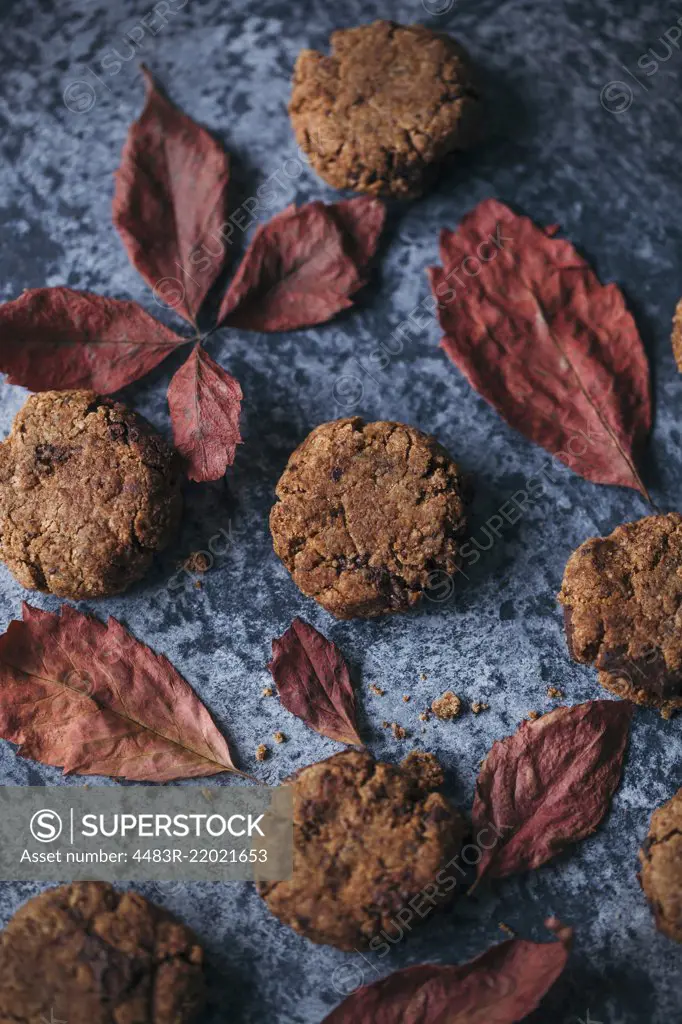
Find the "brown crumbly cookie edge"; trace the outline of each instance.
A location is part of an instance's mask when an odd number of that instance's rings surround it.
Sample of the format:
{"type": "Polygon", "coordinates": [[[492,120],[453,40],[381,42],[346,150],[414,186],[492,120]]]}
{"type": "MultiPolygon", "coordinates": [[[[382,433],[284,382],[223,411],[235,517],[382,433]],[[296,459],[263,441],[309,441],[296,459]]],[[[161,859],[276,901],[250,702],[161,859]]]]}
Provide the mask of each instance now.
{"type": "Polygon", "coordinates": [[[643,891],[650,905],[658,930],[674,941],[682,944],[682,788],[672,798],[654,811],[647,837],[639,853],[640,869],[638,877],[643,891]]]}
{"type": "Polygon", "coordinates": [[[673,323],[671,339],[671,343],[674,356],[678,369],[682,374],[682,299],[680,299],[676,307],[673,319],[673,323]]]}

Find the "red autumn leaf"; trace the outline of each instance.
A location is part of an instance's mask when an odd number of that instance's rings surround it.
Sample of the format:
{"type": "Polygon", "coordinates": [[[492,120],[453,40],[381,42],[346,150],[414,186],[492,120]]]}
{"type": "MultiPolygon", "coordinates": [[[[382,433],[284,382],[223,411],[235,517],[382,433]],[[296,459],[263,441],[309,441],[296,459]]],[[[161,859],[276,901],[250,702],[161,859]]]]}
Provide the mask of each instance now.
{"type": "Polygon", "coordinates": [[[330,204],[325,209],[332,214],[344,233],[346,250],[356,264],[361,275],[365,273],[376,251],[378,243],[386,219],[386,206],[379,200],[367,197],[359,197],[353,199],[330,204]]]}
{"type": "Polygon", "coordinates": [[[23,621],[13,621],[0,639],[0,737],[20,745],[19,755],[62,768],[64,772],[125,778],[138,781],[159,782],[236,771],[226,742],[198,697],[165,657],[158,655],[138,641],[111,617],[106,625],[63,604],[60,615],[23,605],[23,621]]]}
{"type": "Polygon", "coordinates": [[[367,266],[376,248],[386,212],[383,204],[372,198],[362,198],[328,206],[320,202],[313,202],[298,208],[291,206],[257,229],[240,266],[223,300],[218,317],[219,323],[239,328],[266,331],[290,330],[325,322],[342,310],[353,306],[350,296],[364,284],[367,266]]]}
{"type": "Polygon", "coordinates": [[[131,126],[117,174],[113,207],[113,218],[132,263],[159,297],[189,321],[194,323],[204,298],[224,267],[226,250],[221,238],[221,229],[228,217],[227,190],[230,174],[229,157],[209,133],[171,103],[156,87],[148,69],[143,68],[147,93],[145,106],[139,120],[131,126]]]}
{"type": "Polygon", "coordinates": [[[616,284],[602,285],[591,268],[568,241],[557,239],[496,200],[485,200],[463,219],[458,232],[442,231],[440,243],[443,267],[430,268],[430,279],[445,337],[440,344],[469,382],[509,424],[590,481],[632,487],[648,497],[634,464],[651,427],[650,380],[645,352],[635,323],[616,284]]]}
{"type": "Polygon", "coordinates": [[[633,707],[626,701],[599,700],[553,710],[534,721],[524,721],[515,734],[494,743],[482,766],[478,777],[472,815],[474,836],[486,834],[486,842],[480,842],[483,855],[478,866],[478,880],[486,874],[499,877],[538,867],[556,855],[567,845],[580,840],[594,832],[606,813],[620,780],[633,707]],[[496,838],[494,844],[489,842],[491,830],[496,838]]]}
{"type": "Polygon", "coordinates": [[[452,1024],[513,1024],[524,1019],[533,1011],[564,970],[568,957],[568,944],[561,941],[538,943],[517,939],[512,939],[492,947],[475,959],[458,966],[423,965],[405,968],[354,992],[324,1020],[323,1024],[452,1024]]]}
{"type": "Polygon", "coordinates": [[[26,290],[18,299],[0,305],[0,371],[7,374],[9,383],[23,386],[33,391],[76,389],[92,389],[101,394],[113,393],[148,373],[179,346],[188,342],[154,319],[133,301],[123,301],[61,287],[26,290]]]}
{"type": "Polygon", "coordinates": [[[191,480],[202,481],[220,479],[234,460],[237,445],[242,441],[239,430],[240,403],[243,396],[239,383],[221,367],[197,344],[186,362],[174,375],[168,388],[168,398],[175,445],[188,462],[188,474],[191,480]]]}
{"type": "Polygon", "coordinates": [[[355,697],[348,668],[337,646],[300,618],[296,618],[282,637],[272,641],[273,658],[269,665],[283,706],[320,734],[342,743],[362,746],[357,730],[355,697]]]}

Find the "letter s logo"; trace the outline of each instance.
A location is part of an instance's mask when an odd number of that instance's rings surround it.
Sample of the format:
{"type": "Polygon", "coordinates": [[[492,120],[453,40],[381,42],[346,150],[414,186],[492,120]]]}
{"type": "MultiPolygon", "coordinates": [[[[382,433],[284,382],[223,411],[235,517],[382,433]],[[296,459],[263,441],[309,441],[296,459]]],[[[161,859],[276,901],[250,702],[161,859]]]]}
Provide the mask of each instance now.
{"type": "Polygon", "coordinates": [[[44,809],[35,813],[31,819],[30,826],[31,833],[36,840],[43,843],[53,842],[60,837],[63,827],[62,821],[58,813],[48,809],[44,809]]]}

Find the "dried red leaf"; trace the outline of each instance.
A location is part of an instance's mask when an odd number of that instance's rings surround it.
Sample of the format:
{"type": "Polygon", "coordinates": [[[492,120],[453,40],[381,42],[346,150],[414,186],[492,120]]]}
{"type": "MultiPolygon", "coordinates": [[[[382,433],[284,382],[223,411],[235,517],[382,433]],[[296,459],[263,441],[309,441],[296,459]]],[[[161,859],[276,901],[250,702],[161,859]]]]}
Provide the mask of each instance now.
{"type": "Polygon", "coordinates": [[[356,265],[362,277],[365,273],[376,251],[379,239],[384,226],[386,215],[386,207],[380,200],[368,197],[359,197],[331,204],[325,208],[335,219],[344,232],[346,251],[356,265]]]}
{"type": "Polygon", "coordinates": [[[101,394],[113,393],[148,373],[179,346],[188,342],[154,319],[133,301],[123,301],[61,287],[26,290],[18,299],[0,305],[0,370],[8,375],[8,383],[21,385],[33,391],[58,390],[76,388],[92,389],[101,394]]]}
{"type": "Polygon", "coordinates": [[[376,248],[385,217],[385,208],[380,201],[370,198],[362,198],[327,206],[319,201],[297,208],[292,205],[257,229],[240,266],[223,300],[218,317],[219,323],[239,328],[266,331],[290,330],[325,322],[342,310],[353,306],[350,296],[364,284],[368,264],[376,248]]]}
{"type": "Polygon", "coordinates": [[[194,322],[207,293],[223,269],[226,253],[220,230],[228,218],[227,191],[230,174],[230,158],[209,133],[171,103],[156,87],[149,71],[143,67],[146,86],[146,102],[140,118],[131,126],[116,176],[113,218],[132,263],[159,297],[189,321],[194,322]]]}
{"type": "Polygon", "coordinates": [[[168,398],[175,446],[187,460],[189,478],[196,481],[207,481],[221,478],[234,460],[237,444],[242,442],[239,430],[240,403],[243,396],[239,383],[208,355],[201,345],[197,344],[188,359],[172,378],[168,391],[168,398]]]}
{"type": "Polygon", "coordinates": [[[137,640],[111,617],[106,625],[63,604],[60,616],[23,604],[23,621],[11,621],[6,633],[0,636],[0,737],[19,745],[19,755],[62,768],[65,773],[119,777],[138,781],[159,782],[236,771],[227,744],[196,694],[168,661],[137,640]]]}
{"type": "Polygon", "coordinates": [[[482,766],[478,777],[472,815],[474,836],[486,834],[486,841],[479,844],[483,855],[478,866],[478,880],[487,874],[496,878],[538,867],[560,852],[565,846],[585,838],[595,830],[605,815],[620,780],[632,713],[632,705],[624,701],[598,700],[570,707],[560,707],[533,721],[524,721],[514,735],[494,743],[482,766]],[[496,841],[489,843],[491,831],[496,841]]]}
{"type": "Polygon", "coordinates": [[[348,668],[337,646],[300,618],[296,618],[282,637],[272,641],[273,658],[269,665],[283,706],[320,734],[342,743],[362,746],[357,730],[355,697],[348,668]]]}
{"type": "Polygon", "coordinates": [[[629,486],[648,496],[634,464],[652,425],[649,371],[644,349],[634,321],[616,284],[602,285],[591,268],[568,241],[552,237],[554,225],[545,231],[496,200],[485,200],[463,219],[458,232],[442,231],[440,243],[443,267],[430,268],[430,279],[445,337],[440,344],[469,382],[510,425],[591,482],[629,486]]]}
{"type": "Polygon", "coordinates": [[[511,1024],[522,1020],[533,1011],[564,970],[568,957],[568,944],[560,941],[538,943],[512,938],[493,947],[469,962],[455,966],[423,965],[402,969],[377,982],[363,987],[354,992],[326,1018],[323,1024],[453,1024],[511,1024]]]}

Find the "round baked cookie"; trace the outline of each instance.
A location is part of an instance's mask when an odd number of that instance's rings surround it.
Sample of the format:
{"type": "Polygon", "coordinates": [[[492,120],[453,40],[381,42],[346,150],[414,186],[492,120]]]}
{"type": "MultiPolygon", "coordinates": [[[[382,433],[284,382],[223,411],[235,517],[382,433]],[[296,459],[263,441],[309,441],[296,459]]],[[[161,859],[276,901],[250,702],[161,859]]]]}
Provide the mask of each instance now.
{"type": "Polygon", "coordinates": [[[440,886],[436,877],[460,851],[465,823],[444,797],[428,788],[441,781],[437,773],[411,764],[404,768],[376,761],[366,751],[348,750],[301,770],[289,782],[294,788],[294,866],[291,880],[259,883],[259,891],[273,914],[283,923],[314,942],[348,950],[370,946],[373,940],[382,941],[382,930],[395,938],[397,913],[428,891],[428,907],[444,905],[454,896],[455,885],[450,873],[440,886]]]}
{"type": "Polygon", "coordinates": [[[682,788],[672,798],[653,813],[648,836],[639,855],[641,865],[640,880],[643,890],[651,905],[658,929],[674,941],[682,943],[682,788]]]}
{"type": "Polygon", "coordinates": [[[117,402],[88,391],[55,391],[32,395],[16,417],[9,438],[0,445],[0,557],[22,586],[74,599],[105,596],[120,592],[145,574],[155,553],[167,545],[177,527],[181,512],[181,469],[178,456],[144,419],[117,402]]]}
{"type": "Polygon", "coordinates": [[[478,108],[468,56],[461,46],[448,36],[419,26],[404,27],[389,21],[377,21],[371,24],[334,32],[331,36],[331,57],[309,49],[301,51],[296,62],[289,111],[298,144],[322,178],[336,188],[348,188],[376,195],[410,198],[420,195],[434,166],[452,151],[466,148],[474,140],[478,108]]]}
{"type": "Polygon", "coordinates": [[[679,371],[682,372],[682,299],[680,299],[676,307],[673,322],[673,329],[671,339],[674,357],[679,371]]]}
{"type": "Polygon", "coordinates": [[[279,500],[271,511],[270,524],[276,552],[303,593],[314,598],[337,618],[369,617],[407,609],[419,601],[424,590],[457,570],[459,541],[466,526],[461,474],[445,450],[432,438],[414,428],[391,422],[365,423],[356,417],[329,422],[317,427],[293,453],[275,491],[279,500]]]}
{"type": "Polygon", "coordinates": [[[609,690],[636,703],[658,707],[666,717],[682,706],[682,514],[671,513],[646,518],[619,526],[607,537],[589,539],[573,553],[566,566],[559,600],[564,607],[565,626],[569,650],[574,660],[595,665],[599,671],[599,681],[609,690]]]}
{"type": "Polygon", "coordinates": [[[134,892],[117,892],[109,884],[92,882],[62,886],[42,893],[21,907],[0,935],[0,1021],[15,1024],[37,1024],[41,1021],[65,1021],[69,1024],[188,1024],[195,1021],[204,1004],[203,952],[188,929],[134,892]]]}

